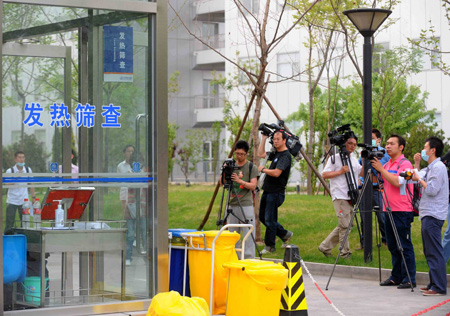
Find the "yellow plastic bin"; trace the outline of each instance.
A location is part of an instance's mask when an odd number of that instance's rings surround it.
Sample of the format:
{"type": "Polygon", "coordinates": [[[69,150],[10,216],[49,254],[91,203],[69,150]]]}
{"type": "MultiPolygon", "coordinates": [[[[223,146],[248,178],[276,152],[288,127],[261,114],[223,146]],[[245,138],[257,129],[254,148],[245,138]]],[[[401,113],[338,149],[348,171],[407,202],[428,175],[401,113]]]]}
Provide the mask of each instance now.
{"type": "Polygon", "coordinates": [[[229,269],[229,282],[226,312],[226,316],[239,316],[243,315],[250,316],[258,316],[262,315],[269,316],[278,316],[280,311],[281,292],[286,286],[288,279],[288,270],[281,265],[266,261],[250,260],[241,260],[243,261],[225,263],[223,267],[229,269]]]}
{"type": "MultiPolygon", "coordinates": [[[[216,241],[215,246],[214,269],[213,296],[213,306],[212,310],[214,315],[225,314],[227,293],[228,269],[223,268],[223,264],[227,262],[239,261],[235,249],[235,245],[241,236],[236,232],[223,231],[216,241]]],[[[209,305],[210,301],[211,267],[212,255],[212,251],[193,250],[189,249],[188,259],[190,275],[190,283],[191,297],[203,297],[209,305]]],[[[207,231],[203,232],[196,232],[191,234],[204,234],[206,238],[206,247],[211,249],[214,238],[218,235],[219,231],[207,231]]],[[[194,247],[203,249],[205,245],[205,237],[190,237],[194,247]]]]}

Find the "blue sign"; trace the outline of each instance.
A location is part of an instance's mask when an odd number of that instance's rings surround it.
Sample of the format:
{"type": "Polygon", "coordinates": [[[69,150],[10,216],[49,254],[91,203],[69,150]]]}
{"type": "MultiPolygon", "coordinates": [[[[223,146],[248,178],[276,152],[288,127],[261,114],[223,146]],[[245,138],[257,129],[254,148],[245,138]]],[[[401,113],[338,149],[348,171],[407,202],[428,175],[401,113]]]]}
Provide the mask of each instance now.
{"type": "Polygon", "coordinates": [[[54,162],[50,164],[50,171],[53,172],[58,172],[58,163],[54,162]]]}
{"type": "Polygon", "coordinates": [[[138,162],[133,162],[132,166],[132,170],[135,174],[136,173],[140,172],[141,168],[140,163],[138,162]]]}
{"type": "Polygon", "coordinates": [[[104,46],[104,82],[133,82],[133,27],[111,26],[103,26],[104,46]]]}

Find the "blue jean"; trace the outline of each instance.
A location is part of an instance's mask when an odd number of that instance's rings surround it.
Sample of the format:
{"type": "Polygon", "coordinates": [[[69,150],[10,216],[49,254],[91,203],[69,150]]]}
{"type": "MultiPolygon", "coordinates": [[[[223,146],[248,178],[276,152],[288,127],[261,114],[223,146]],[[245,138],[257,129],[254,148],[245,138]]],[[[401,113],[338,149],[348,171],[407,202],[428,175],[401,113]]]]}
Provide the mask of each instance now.
{"type": "MultiPolygon", "coordinates": [[[[131,260],[133,249],[133,244],[135,239],[136,219],[127,219],[126,222],[127,229],[126,240],[126,258],[127,260],[131,260]]],[[[138,238],[140,237],[143,244],[143,247],[146,251],[146,218],[141,216],[140,221],[140,226],[141,226],[139,230],[140,236],[138,236],[138,238]]]]}
{"type": "Polygon", "coordinates": [[[270,193],[264,192],[261,196],[259,217],[261,222],[266,226],[266,231],[264,240],[266,247],[275,248],[276,236],[282,239],[285,237],[288,232],[282,225],[278,223],[278,207],[282,205],[286,196],[282,193],[270,193]]]}
{"type": "MultiPolygon", "coordinates": [[[[414,249],[411,239],[411,223],[413,220],[413,212],[391,212],[395,226],[397,230],[400,242],[403,249],[403,253],[412,283],[416,283],[415,277],[416,275],[416,267],[414,249]]],[[[386,239],[388,248],[391,253],[392,268],[390,279],[397,283],[405,283],[409,281],[405,267],[402,258],[401,253],[398,247],[391,222],[389,214],[386,214],[386,220],[385,224],[386,232],[386,239]]]]}
{"type": "Polygon", "coordinates": [[[447,292],[446,264],[444,260],[443,249],[441,241],[441,232],[444,220],[439,220],[430,216],[426,216],[422,218],[421,232],[422,234],[423,249],[429,268],[429,276],[430,282],[427,287],[430,289],[439,293],[446,294],[447,292]]]}
{"type": "Polygon", "coordinates": [[[444,257],[445,263],[447,263],[450,257],[450,205],[449,203],[448,213],[448,217],[447,226],[442,242],[444,257]]]}

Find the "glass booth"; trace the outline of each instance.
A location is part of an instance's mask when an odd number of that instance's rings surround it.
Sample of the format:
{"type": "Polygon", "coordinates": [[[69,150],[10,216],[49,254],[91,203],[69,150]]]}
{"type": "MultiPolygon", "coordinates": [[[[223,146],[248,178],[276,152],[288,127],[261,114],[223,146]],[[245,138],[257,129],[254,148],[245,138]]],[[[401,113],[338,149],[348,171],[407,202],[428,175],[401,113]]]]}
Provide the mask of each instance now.
{"type": "Polygon", "coordinates": [[[17,258],[8,243],[1,250],[10,260],[3,260],[3,315],[21,310],[21,315],[88,315],[147,309],[151,298],[159,291],[167,290],[167,93],[167,5],[165,1],[149,2],[119,0],[101,1],[14,0],[2,2],[2,67],[1,130],[2,204],[0,208],[4,236],[26,236],[26,259],[17,258]],[[12,267],[24,267],[16,276],[5,279],[12,267]],[[27,197],[32,207],[24,202],[27,197]]]}

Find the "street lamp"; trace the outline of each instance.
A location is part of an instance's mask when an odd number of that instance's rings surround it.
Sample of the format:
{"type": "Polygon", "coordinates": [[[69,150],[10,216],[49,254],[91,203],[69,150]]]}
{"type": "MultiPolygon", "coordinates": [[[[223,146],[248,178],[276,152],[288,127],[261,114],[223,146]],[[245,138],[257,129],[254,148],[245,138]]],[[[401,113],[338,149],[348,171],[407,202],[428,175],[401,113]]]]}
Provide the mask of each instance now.
{"type": "MultiPolygon", "coordinates": [[[[364,37],[363,58],[363,140],[365,144],[371,144],[372,140],[372,47],[371,38],[376,31],[392,12],[391,10],[372,8],[362,8],[342,11],[346,15],[364,37]]],[[[363,231],[364,233],[364,261],[367,263],[372,261],[372,198],[373,194],[371,185],[367,185],[363,198],[363,207],[361,212],[364,223],[363,231]]],[[[370,166],[368,159],[365,159],[364,166],[364,175],[367,175],[370,166]]]]}

